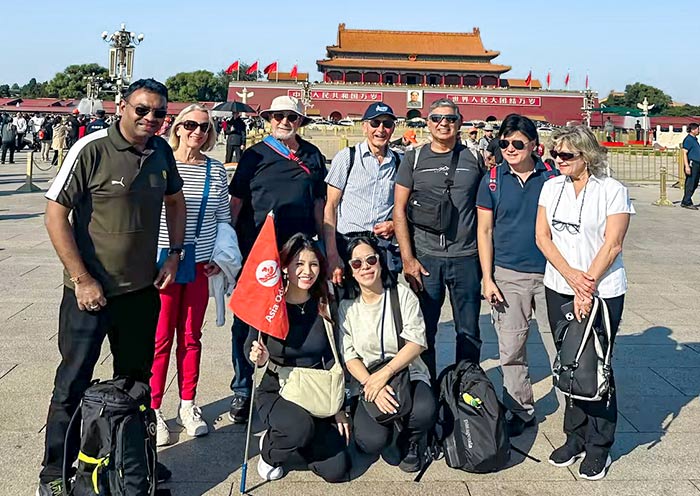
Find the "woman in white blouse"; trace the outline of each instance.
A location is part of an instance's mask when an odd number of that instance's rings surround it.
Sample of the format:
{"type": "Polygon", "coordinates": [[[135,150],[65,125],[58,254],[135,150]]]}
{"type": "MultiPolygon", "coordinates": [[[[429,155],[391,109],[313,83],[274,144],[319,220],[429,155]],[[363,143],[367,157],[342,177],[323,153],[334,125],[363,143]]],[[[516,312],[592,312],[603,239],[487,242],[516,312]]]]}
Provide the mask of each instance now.
{"type": "MultiPolygon", "coordinates": [[[[541,191],[536,228],[536,240],[538,246],[547,259],[544,280],[549,321],[552,329],[566,319],[560,306],[573,301],[575,317],[579,320],[589,314],[594,294],[606,301],[609,310],[612,338],[616,333],[621,319],[627,285],[627,280],[622,258],[622,246],[631,215],[635,213],[627,188],[613,178],[606,176],[606,151],[587,127],[577,126],[555,130],[552,135],[551,153],[562,175],[546,182],[541,191]]],[[[585,455],[578,472],[582,478],[596,480],[604,477],[611,463],[609,452],[613,443],[617,417],[617,407],[614,380],[611,376],[611,390],[608,397],[595,402],[576,400],[566,402],[564,429],[567,439],[565,444],[552,452],[549,461],[556,466],[569,466],[585,455]]]]}
{"type": "Polygon", "coordinates": [[[390,294],[395,285],[376,244],[371,238],[362,236],[352,239],[348,244],[347,250],[350,259],[346,261],[346,279],[357,297],[341,301],[339,312],[339,321],[343,334],[343,356],[348,370],[361,386],[364,400],[373,402],[381,413],[393,413],[399,406],[388,383],[395,374],[408,367],[411,387],[412,408],[409,414],[391,424],[380,424],[370,415],[362,404],[357,405],[353,420],[354,433],[357,446],[363,452],[375,455],[380,453],[396,439],[401,461],[398,466],[405,472],[419,472],[426,461],[427,431],[435,424],[436,404],[430,385],[429,370],[419,356],[427,347],[425,326],[417,297],[406,287],[397,285],[398,303],[402,324],[400,332],[405,344],[399,349],[390,294]],[[373,374],[368,371],[368,366],[382,359],[382,348],[386,358],[394,357],[373,374]],[[402,428],[398,431],[397,421],[402,428]]]}

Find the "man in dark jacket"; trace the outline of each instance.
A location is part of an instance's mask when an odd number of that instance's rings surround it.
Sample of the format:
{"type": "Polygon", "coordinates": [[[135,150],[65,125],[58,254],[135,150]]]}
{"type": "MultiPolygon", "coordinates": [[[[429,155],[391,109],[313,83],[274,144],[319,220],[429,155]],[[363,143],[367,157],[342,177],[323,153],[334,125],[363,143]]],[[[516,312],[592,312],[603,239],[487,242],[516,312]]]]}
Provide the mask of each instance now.
{"type": "Polygon", "coordinates": [[[240,117],[238,113],[234,112],[232,117],[229,121],[225,131],[227,137],[225,162],[239,162],[242,151],[245,147],[246,135],[246,124],[240,117]]]}
{"type": "Polygon", "coordinates": [[[17,127],[12,123],[12,119],[6,114],[0,123],[0,133],[1,151],[0,164],[5,164],[8,149],[10,153],[9,163],[14,165],[15,142],[17,135],[17,127]]]}
{"type": "Polygon", "coordinates": [[[86,127],[86,135],[98,130],[105,129],[109,127],[104,119],[105,115],[105,111],[101,109],[95,111],[95,119],[90,122],[86,127]]]}

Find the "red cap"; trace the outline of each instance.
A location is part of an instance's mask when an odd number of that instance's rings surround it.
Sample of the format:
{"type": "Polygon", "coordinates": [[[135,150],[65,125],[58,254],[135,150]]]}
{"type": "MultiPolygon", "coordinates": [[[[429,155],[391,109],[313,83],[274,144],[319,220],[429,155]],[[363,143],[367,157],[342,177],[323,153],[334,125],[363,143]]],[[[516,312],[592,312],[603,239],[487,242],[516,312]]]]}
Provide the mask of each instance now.
{"type": "Polygon", "coordinates": [[[76,109],[73,109],[72,113],[75,114],[79,114],[80,112],[78,108],[74,108],[76,109]]]}

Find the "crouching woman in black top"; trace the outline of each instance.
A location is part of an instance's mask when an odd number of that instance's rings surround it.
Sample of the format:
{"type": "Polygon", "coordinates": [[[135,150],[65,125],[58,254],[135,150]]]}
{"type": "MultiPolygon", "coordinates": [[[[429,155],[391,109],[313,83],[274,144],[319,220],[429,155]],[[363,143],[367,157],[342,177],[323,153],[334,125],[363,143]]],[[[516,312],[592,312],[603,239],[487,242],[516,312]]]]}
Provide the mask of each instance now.
{"type": "Polygon", "coordinates": [[[347,481],[350,463],[346,450],[350,434],[348,419],[343,411],[326,418],[313,417],[306,409],[281,397],[279,377],[275,371],[278,366],[330,369],[335,360],[323,320],[330,320],[325,258],[307,235],[299,233],[290,238],[281,251],[280,256],[283,273],[287,280],[286,304],[289,321],[289,333],[284,341],[264,334],[261,342],[257,342],[257,330],[251,329],[246,348],[250,349],[249,358],[257,366],[266,368],[256,396],[256,405],[259,416],[268,428],[260,442],[260,458],[258,464],[258,473],[264,480],[277,480],[284,475],[284,465],[287,461],[302,459],[313,472],[328,482],[347,481]]]}

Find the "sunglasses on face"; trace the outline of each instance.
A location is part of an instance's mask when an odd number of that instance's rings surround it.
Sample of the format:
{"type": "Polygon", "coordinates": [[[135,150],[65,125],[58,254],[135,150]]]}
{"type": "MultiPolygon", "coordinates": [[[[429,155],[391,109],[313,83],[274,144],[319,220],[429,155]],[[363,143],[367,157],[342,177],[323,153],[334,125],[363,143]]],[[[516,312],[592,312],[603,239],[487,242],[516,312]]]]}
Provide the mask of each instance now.
{"type": "Polygon", "coordinates": [[[523,150],[525,147],[529,142],[524,142],[521,140],[512,140],[512,141],[501,139],[498,143],[500,148],[504,150],[506,149],[511,145],[517,150],[523,150]]]}
{"type": "Polygon", "coordinates": [[[373,266],[377,264],[379,260],[377,254],[372,254],[367,256],[363,259],[357,258],[349,260],[349,264],[353,270],[359,270],[363,265],[366,262],[368,266],[373,266]]]}
{"type": "Polygon", "coordinates": [[[299,115],[295,113],[291,112],[284,113],[280,112],[277,113],[273,113],[272,116],[276,121],[280,121],[280,122],[285,118],[287,118],[288,122],[292,123],[298,120],[299,115]]]}
{"type": "Polygon", "coordinates": [[[185,130],[190,131],[194,131],[199,127],[203,133],[208,132],[210,126],[210,122],[205,122],[199,123],[192,120],[182,121],[182,126],[185,130]]]}
{"type": "Polygon", "coordinates": [[[456,123],[460,118],[460,116],[453,114],[432,114],[428,117],[433,123],[438,124],[444,119],[450,124],[456,123]]]}
{"type": "Polygon", "coordinates": [[[377,128],[381,125],[383,125],[385,129],[391,129],[393,128],[395,124],[393,120],[391,119],[373,119],[369,121],[369,123],[372,128],[377,128]]]}
{"type": "Polygon", "coordinates": [[[139,105],[135,106],[131,104],[127,101],[126,104],[132,106],[137,116],[142,117],[146,116],[152,112],[155,118],[160,119],[164,118],[167,114],[167,109],[154,109],[150,107],[144,106],[139,105]]]}
{"type": "Polygon", "coordinates": [[[580,155],[580,153],[560,152],[555,151],[557,150],[551,150],[550,153],[553,159],[561,158],[564,161],[568,161],[580,155]]]}

